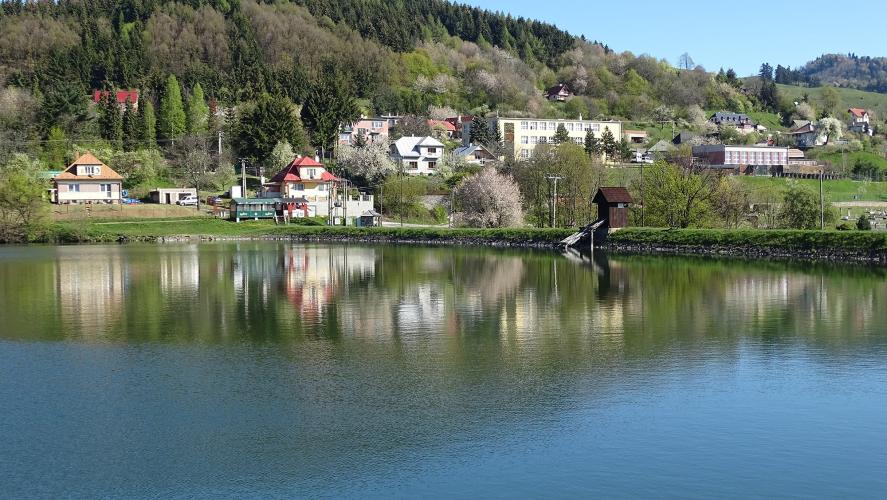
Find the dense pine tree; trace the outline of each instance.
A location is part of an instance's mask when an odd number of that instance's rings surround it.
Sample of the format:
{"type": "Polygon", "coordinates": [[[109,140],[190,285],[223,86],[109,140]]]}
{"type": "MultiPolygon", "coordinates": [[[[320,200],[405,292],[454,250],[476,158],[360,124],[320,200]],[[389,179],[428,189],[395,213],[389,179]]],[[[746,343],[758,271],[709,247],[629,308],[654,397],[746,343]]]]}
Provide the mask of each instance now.
{"type": "Polygon", "coordinates": [[[156,118],[153,103],[148,99],[143,98],[139,108],[138,119],[138,138],[142,146],[148,148],[152,148],[156,147],[156,118]]]}
{"type": "Polygon", "coordinates": [[[200,83],[196,83],[192,89],[188,102],[187,112],[186,116],[187,128],[189,134],[195,135],[204,134],[207,130],[207,118],[209,109],[205,101],[204,93],[200,83]]]}
{"type": "Polygon", "coordinates": [[[163,94],[160,101],[160,112],[158,122],[158,132],[160,137],[165,140],[174,140],[179,138],[186,132],[186,116],[182,100],[181,88],[175,75],[169,75],[166,81],[163,94]]]}

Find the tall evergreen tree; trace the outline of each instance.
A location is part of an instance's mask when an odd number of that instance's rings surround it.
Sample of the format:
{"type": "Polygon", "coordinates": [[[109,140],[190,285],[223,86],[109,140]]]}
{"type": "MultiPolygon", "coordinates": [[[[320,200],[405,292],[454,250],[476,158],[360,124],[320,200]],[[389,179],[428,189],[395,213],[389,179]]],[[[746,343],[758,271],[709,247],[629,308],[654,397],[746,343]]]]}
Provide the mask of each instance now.
{"type": "Polygon", "coordinates": [[[148,99],[142,99],[138,115],[138,138],[142,146],[148,148],[155,148],[157,144],[156,141],[156,118],[152,102],[148,99]]]}
{"type": "Polygon", "coordinates": [[[120,111],[116,101],[116,97],[114,91],[110,91],[101,98],[101,107],[99,119],[100,125],[100,133],[101,137],[109,141],[113,147],[121,147],[123,135],[122,119],[120,111]]]}
{"type": "Polygon", "coordinates": [[[609,127],[605,127],[603,134],[602,132],[601,145],[602,151],[607,155],[608,159],[612,159],[617,157],[618,153],[618,145],[612,132],[609,127]]]}
{"type": "Polygon", "coordinates": [[[160,101],[160,111],[158,123],[158,131],[161,138],[165,140],[174,140],[179,138],[186,132],[186,116],[182,100],[181,88],[175,75],[169,75],[166,81],[165,89],[160,101]]]}
{"type": "Polygon", "coordinates": [[[196,83],[192,89],[188,102],[186,118],[188,132],[193,135],[198,135],[207,132],[207,119],[209,112],[209,108],[206,103],[203,90],[200,83],[196,83]]]}
{"type": "Polygon", "coordinates": [[[139,128],[138,117],[132,103],[127,99],[124,110],[122,120],[123,146],[125,150],[132,151],[138,148],[139,142],[139,128]]]}
{"type": "Polygon", "coordinates": [[[321,149],[325,156],[325,150],[333,145],[342,126],[354,120],[359,113],[355,100],[353,88],[350,78],[339,68],[331,64],[326,64],[320,76],[312,84],[308,99],[302,109],[302,119],[310,134],[313,145],[321,149]]]}
{"type": "Polygon", "coordinates": [[[585,137],[584,144],[584,148],[587,154],[592,157],[596,156],[600,156],[601,152],[601,143],[594,134],[594,131],[588,130],[585,137]]]}
{"type": "Polygon", "coordinates": [[[569,134],[563,123],[559,124],[553,137],[553,142],[556,144],[560,144],[570,141],[569,134]]]}
{"type": "Polygon", "coordinates": [[[235,126],[234,146],[240,156],[250,158],[252,162],[260,165],[273,166],[267,163],[271,157],[274,149],[278,143],[289,142],[294,150],[301,150],[306,145],[301,125],[296,117],[291,103],[284,96],[274,96],[266,93],[259,96],[255,106],[245,107],[239,116],[235,126]]]}
{"type": "Polygon", "coordinates": [[[471,123],[469,138],[470,143],[477,145],[481,145],[488,146],[493,140],[492,134],[486,120],[479,116],[475,116],[471,123]]]}

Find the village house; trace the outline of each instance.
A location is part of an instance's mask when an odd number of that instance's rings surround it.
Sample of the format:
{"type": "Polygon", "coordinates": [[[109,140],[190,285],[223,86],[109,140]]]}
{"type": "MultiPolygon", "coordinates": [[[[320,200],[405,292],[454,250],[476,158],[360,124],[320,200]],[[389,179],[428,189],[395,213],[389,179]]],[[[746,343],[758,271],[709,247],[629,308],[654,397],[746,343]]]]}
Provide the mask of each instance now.
{"type": "MultiPolygon", "coordinates": [[[[132,107],[137,109],[139,101],[139,92],[136,90],[118,90],[114,92],[114,97],[115,101],[121,109],[129,102],[132,107]]],[[[92,96],[92,101],[97,104],[101,102],[102,99],[111,95],[111,91],[94,89],[92,96]]]]}
{"type": "Polygon", "coordinates": [[[859,108],[850,108],[848,111],[850,118],[848,125],[849,131],[856,133],[866,134],[872,136],[874,132],[871,126],[870,115],[867,110],[859,108]]]}
{"type": "Polygon", "coordinates": [[[474,119],[474,115],[461,115],[454,117],[449,117],[444,120],[454,126],[454,131],[453,138],[458,139],[462,139],[463,135],[463,124],[469,123],[474,119]]]}
{"type": "Polygon", "coordinates": [[[453,151],[454,156],[458,158],[464,159],[466,163],[483,166],[489,162],[497,161],[499,159],[488,148],[482,145],[471,145],[460,147],[453,151]]]}
{"type": "Polygon", "coordinates": [[[709,123],[716,125],[720,131],[724,127],[733,127],[743,134],[748,134],[756,131],[763,132],[767,129],[753,122],[750,117],[745,114],[728,112],[717,112],[709,119],[709,123]]]}
{"type": "MultiPolygon", "coordinates": [[[[618,142],[622,136],[622,123],[614,121],[595,121],[583,120],[549,119],[507,118],[498,117],[489,119],[489,126],[493,131],[497,130],[503,141],[504,150],[506,154],[513,154],[514,158],[525,159],[530,158],[537,145],[552,143],[558,127],[562,124],[567,132],[570,140],[579,145],[584,145],[586,134],[590,130],[597,139],[602,138],[604,131],[609,129],[614,138],[618,142]]],[[[471,123],[464,123],[463,146],[469,145],[471,123]]]]}
{"type": "Polygon", "coordinates": [[[798,148],[807,149],[823,145],[825,141],[824,137],[820,138],[814,123],[806,120],[795,120],[791,129],[785,134],[791,137],[798,148]]]}
{"type": "MultiPolygon", "coordinates": [[[[364,212],[373,209],[374,197],[369,194],[345,195],[349,181],[339,178],[327,171],[323,164],[310,157],[297,157],[288,165],[263,185],[260,199],[269,199],[272,205],[284,206],[296,217],[330,217],[332,223],[342,223],[344,218],[352,222],[364,212]]],[[[247,203],[255,200],[242,200],[247,203]]]]}
{"type": "Polygon", "coordinates": [[[558,102],[563,102],[573,96],[573,94],[565,83],[560,83],[546,90],[545,94],[546,100],[558,102]]]}
{"type": "Polygon", "coordinates": [[[768,176],[779,175],[789,160],[789,149],[785,147],[730,145],[718,144],[695,146],[692,150],[693,156],[700,159],[708,167],[740,175],[751,175],[768,176]]]}
{"type": "Polygon", "coordinates": [[[382,117],[378,117],[368,118],[364,117],[353,123],[345,126],[339,134],[339,145],[353,145],[357,136],[363,134],[367,141],[373,143],[386,143],[388,140],[390,127],[388,118],[382,117]]]}
{"type": "Polygon", "coordinates": [[[428,124],[431,129],[433,134],[439,138],[444,138],[451,139],[455,136],[456,130],[455,125],[445,120],[437,120],[429,119],[428,124]]]}
{"type": "Polygon", "coordinates": [[[261,198],[272,198],[291,199],[304,198],[308,216],[328,216],[331,195],[335,183],[339,182],[338,178],[327,171],[322,164],[307,156],[297,157],[288,165],[263,185],[261,198]]]}
{"type": "Polygon", "coordinates": [[[122,176],[100,161],[93,155],[89,151],[78,158],[53,180],[54,186],[52,193],[52,198],[55,203],[62,204],[94,203],[113,204],[119,204],[122,199],[122,176]]]}
{"type": "Polygon", "coordinates": [[[404,173],[411,175],[431,175],[435,173],[438,165],[443,156],[444,146],[440,141],[432,137],[401,137],[390,146],[390,154],[392,161],[400,165],[404,173]]]}

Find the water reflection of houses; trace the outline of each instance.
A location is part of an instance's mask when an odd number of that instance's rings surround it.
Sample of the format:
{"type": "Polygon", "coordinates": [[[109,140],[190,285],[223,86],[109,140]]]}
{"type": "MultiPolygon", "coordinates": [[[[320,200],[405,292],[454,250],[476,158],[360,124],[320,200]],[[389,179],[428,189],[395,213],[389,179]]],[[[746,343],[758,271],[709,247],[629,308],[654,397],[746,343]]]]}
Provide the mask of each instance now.
{"type": "Polygon", "coordinates": [[[175,246],[164,249],[162,257],[159,261],[158,273],[160,281],[161,290],[166,294],[173,293],[193,292],[198,289],[200,277],[200,258],[198,245],[187,245],[185,246],[175,246]]]}
{"type": "Polygon", "coordinates": [[[375,271],[375,250],[371,248],[340,246],[315,247],[311,246],[292,246],[285,249],[282,255],[283,286],[287,299],[304,318],[322,318],[326,306],[354,281],[358,281],[373,276],[375,271]]]}
{"type": "Polygon", "coordinates": [[[125,285],[128,280],[128,268],[125,264],[119,248],[103,248],[101,252],[95,252],[89,247],[70,247],[61,252],[56,267],[56,292],[61,308],[65,327],[72,333],[95,334],[104,332],[110,320],[117,319],[124,306],[125,294],[125,285]]]}

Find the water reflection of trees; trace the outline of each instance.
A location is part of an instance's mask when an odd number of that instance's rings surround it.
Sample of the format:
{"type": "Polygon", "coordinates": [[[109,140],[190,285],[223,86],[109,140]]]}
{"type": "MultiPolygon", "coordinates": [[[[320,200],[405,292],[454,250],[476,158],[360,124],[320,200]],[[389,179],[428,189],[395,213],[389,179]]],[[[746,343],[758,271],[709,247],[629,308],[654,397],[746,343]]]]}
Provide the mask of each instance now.
{"type": "Polygon", "coordinates": [[[599,256],[583,265],[550,253],[454,248],[237,243],[233,244],[44,248],[37,253],[0,260],[2,318],[10,331],[31,332],[44,338],[105,338],[110,340],[298,343],[314,340],[368,339],[408,349],[435,349],[470,359],[472,350],[492,350],[504,356],[532,354],[551,358],[579,356],[604,349],[625,357],[646,356],[679,343],[714,342],[733,348],[743,341],[771,342],[794,338],[823,345],[851,344],[884,331],[887,286],[881,270],[741,263],[694,259],[599,256]]]}

